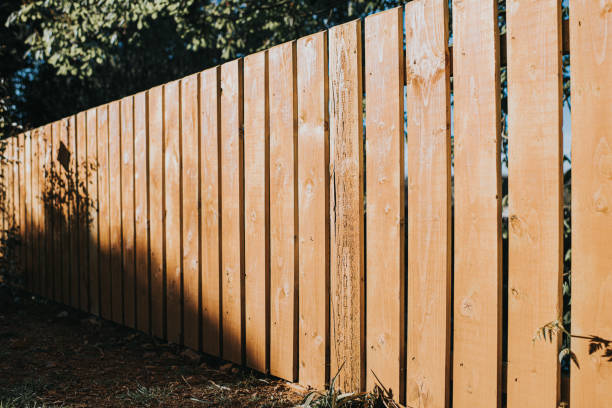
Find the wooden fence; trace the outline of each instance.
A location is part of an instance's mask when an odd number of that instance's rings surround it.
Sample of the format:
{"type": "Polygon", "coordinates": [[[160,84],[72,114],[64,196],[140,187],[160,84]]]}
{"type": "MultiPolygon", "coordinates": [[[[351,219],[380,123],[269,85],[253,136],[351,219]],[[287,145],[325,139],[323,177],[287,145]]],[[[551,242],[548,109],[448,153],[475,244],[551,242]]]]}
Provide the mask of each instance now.
{"type": "Polygon", "coordinates": [[[612,364],[607,339],[612,339],[612,91],[612,6],[604,1],[571,0],[569,30],[562,29],[560,0],[507,1],[507,33],[499,39],[496,0],[454,0],[452,45],[450,49],[447,0],[416,0],[404,5],[239,59],[35,129],[8,140],[2,169],[5,194],[3,225],[18,235],[26,287],[32,292],[174,342],[302,384],[321,387],[343,366],[337,385],[348,391],[373,387],[376,375],[403,403],[417,407],[491,407],[556,407],[561,400],[560,334],[547,341],[532,341],[536,330],[562,314],[563,201],[562,152],[562,54],[571,38],[572,136],[572,333],[572,350],[580,367],[572,366],[569,391],[571,407],[609,407],[612,397],[612,364]],[[508,88],[509,170],[509,235],[507,288],[502,272],[500,129],[500,65],[507,65],[508,88]],[[593,346],[591,334],[605,340],[593,346]],[[454,117],[454,134],[451,140],[451,113],[454,117]]]}

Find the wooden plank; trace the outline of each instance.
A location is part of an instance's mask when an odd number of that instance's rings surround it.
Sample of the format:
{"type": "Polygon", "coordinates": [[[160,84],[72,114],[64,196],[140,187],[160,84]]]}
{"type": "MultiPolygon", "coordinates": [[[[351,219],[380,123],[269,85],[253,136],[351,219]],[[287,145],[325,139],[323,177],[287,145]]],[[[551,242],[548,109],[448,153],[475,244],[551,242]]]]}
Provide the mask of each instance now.
{"type": "MultiPolygon", "coordinates": [[[[595,3],[581,0],[570,0],[572,20],[570,26],[571,35],[572,155],[572,281],[571,289],[572,333],[581,336],[595,335],[606,340],[612,340],[612,284],[610,269],[612,258],[609,241],[612,231],[612,216],[610,205],[612,197],[612,121],[610,110],[612,103],[610,67],[612,60],[612,43],[611,39],[612,17],[611,3],[599,3],[599,8],[595,3]]],[[[573,365],[571,369],[571,380],[570,405],[577,408],[588,407],[599,408],[611,406],[612,364],[609,353],[612,348],[610,344],[592,353],[591,348],[595,344],[586,339],[574,337],[570,345],[580,365],[579,370],[573,365]]]]}
{"type": "Polygon", "coordinates": [[[68,118],[68,150],[70,154],[69,159],[69,170],[67,174],[69,180],[67,185],[70,192],[68,203],[69,246],[70,280],[70,300],[69,305],[74,308],[78,308],[79,304],[80,286],[78,236],[78,219],[77,196],[78,192],[77,187],[77,178],[76,157],[78,153],[78,149],[76,135],[76,117],[73,115],[68,118]]]}
{"type": "Polygon", "coordinates": [[[164,174],[165,252],[166,292],[167,338],[169,342],[180,343],[182,332],[181,300],[182,292],[181,249],[181,177],[180,114],[179,109],[180,97],[179,80],[164,85],[164,174]]]}
{"type": "Polygon", "coordinates": [[[26,279],[26,288],[32,293],[34,289],[34,276],[32,272],[32,248],[31,244],[32,226],[32,197],[31,170],[32,166],[31,155],[31,150],[32,130],[24,134],[24,162],[25,198],[24,203],[25,227],[24,250],[24,267],[26,279]]]}
{"type": "Polygon", "coordinates": [[[133,118],[134,110],[133,96],[123,98],[120,102],[121,110],[121,204],[122,250],[123,294],[124,316],[124,325],[136,328],[136,322],[135,275],[135,259],[134,248],[135,244],[134,203],[134,122],[133,118]]]}
{"type": "Polygon", "coordinates": [[[97,111],[95,107],[86,112],[87,147],[86,164],[88,169],[87,178],[87,197],[89,202],[88,211],[88,249],[89,271],[89,311],[96,315],[100,315],[100,291],[99,268],[99,235],[98,212],[99,207],[98,198],[98,157],[97,153],[98,149],[97,130],[97,111]]]}
{"type": "Polygon", "coordinates": [[[123,289],[122,256],[122,236],[121,213],[121,142],[120,101],[113,101],[108,106],[108,151],[109,187],[109,215],[110,237],[110,257],[112,320],[118,323],[123,323],[123,289]]]}
{"type": "MultiPolygon", "coordinates": [[[[22,197],[20,196],[21,184],[21,168],[19,144],[21,135],[19,135],[12,138],[12,160],[13,158],[12,169],[13,173],[12,177],[13,185],[12,183],[13,205],[13,216],[14,223],[13,225],[14,237],[18,242],[21,238],[21,229],[22,227],[20,213],[21,203],[22,197]]],[[[20,249],[16,248],[14,254],[16,263],[15,266],[19,271],[20,261],[20,249]]]]}
{"type": "Polygon", "coordinates": [[[40,241],[41,223],[40,198],[40,185],[39,180],[40,170],[40,141],[42,137],[43,127],[34,130],[32,134],[31,147],[31,206],[32,210],[31,231],[31,241],[30,241],[32,261],[33,291],[36,295],[43,296],[42,291],[43,287],[42,283],[43,277],[40,259],[41,239],[40,241]]]}
{"type": "Polygon", "coordinates": [[[406,394],[406,404],[429,408],[447,406],[449,402],[451,287],[450,133],[449,58],[447,54],[448,30],[448,2],[441,0],[422,0],[407,4],[405,14],[406,38],[408,194],[408,290],[406,394]]]}
{"type": "Polygon", "coordinates": [[[269,318],[270,272],[269,163],[268,78],[268,51],[263,51],[244,58],[244,120],[245,228],[245,321],[246,365],[261,372],[267,372],[269,365],[270,322],[269,318]]]}
{"type": "Polygon", "coordinates": [[[87,113],[84,111],[77,114],[76,119],[76,125],[77,151],[76,158],[78,202],[77,203],[77,218],[76,222],[78,235],[77,237],[78,259],[79,283],[79,308],[84,311],[89,311],[89,274],[90,272],[88,254],[89,250],[88,245],[88,237],[87,224],[89,209],[89,199],[87,191],[87,166],[86,162],[87,156],[87,113]]]}
{"type": "Polygon", "coordinates": [[[534,406],[557,406],[559,398],[559,363],[557,357],[561,336],[550,342],[531,340],[538,328],[560,317],[562,313],[562,261],[563,257],[562,228],[562,147],[561,124],[562,119],[561,52],[561,3],[551,0],[527,3],[512,0],[507,3],[508,101],[508,113],[509,149],[512,153],[508,166],[509,198],[508,345],[507,407],[534,406]]]}
{"type": "Polygon", "coordinates": [[[500,132],[501,114],[500,103],[499,40],[497,24],[497,0],[470,0],[462,3],[455,0],[453,17],[454,37],[454,116],[455,120],[454,149],[454,195],[455,199],[454,250],[454,308],[453,405],[459,407],[499,407],[501,403],[502,299],[501,207],[500,132]]]}
{"type": "Polygon", "coordinates": [[[198,129],[198,76],[195,74],[180,80],[181,93],[181,149],[182,171],[182,239],[183,295],[184,345],[195,349],[199,348],[200,321],[199,316],[200,273],[199,212],[199,158],[200,144],[198,129]]]}
{"type": "Polygon", "coordinates": [[[45,223],[45,230],[44,241],[46,257],[45,257],[47,280],[47,288],[46,297],[50,299],[55,299],[55,289],[56,285],[55,276],[55,267],[56,259],[54,251],[53,232],[53,216],[54,210],[52,202],[52,180],[51,169],[53,165],[52,161],[53,143],[53,124],[48,124],[46,128],[45,153],[43,172],[43,208],[45,223]]]}
{"type": "Polygon", "coordinates": [[[42,283],[41,293],[45,298],[51,299],[53,292],[53,282],[50,267],[51,263],[48,257],[48,242],[47,235],[49,230],[48,223],[46,200],[48,192],[47,185],[46,170],[48,166],[49,150],[49,141],[51,137],[51,125],[47,123],[44,127],[39,140],[39,149],[40,161],[38,170],[39,184],[39,198],[40,228],[39,235],[40,255],[41,285],[42,283]]]}
{"type": "Polygon", "coordinates": [[[238,59],[221,65],[221,187],[222,195],[221,220],[223,231],[221,236],[222,254],[222,335],[223,341],[222,358],[241,364],[244,333],[244,305],[243,301],[244,277],[244,208],[243,139],[241,134],[243,119],[243,59],[238,59]]]}
{"type": "Polygon", "coordinates": [[[357,20],[332,28],[329,32],[329,43],[330,123],[330,179],[331,267],[330,272],[331,334],[331,373],[333,377],[343,365],[336,384],[343,391],[359,391],[365,387],[365,324],[364,252],[363,173],[362,66],[361,21],[357,20]]]}
{"type": "Polygon", "coordinates": [[[148,122],[147,111],[147,95],[145,91],[134,95],[134,194],[135,216],[135,262],[136,308],[137,314],[136,319],[137,329],[150,334],[150,324],[149,295],[150,291],[149,280],[148,207],[148,141],[147,126],[148,122]]]}
{"type": "Polygon", "coordinates": [[[48,242],[48,262],[49,272],[52,276],[53,286],[53,292],[50,298],[57,302],[61,302],[61,293],[62,287],[61,274],[62,272],[60,267],[61,261],[61,249],[60,244],[58,215],[59,207],[57,199],[55,195],[56,175],[58,174],[59,164],[57,160],[57,156],[59,137],[59,122],[55,122],[51,124],[51,130],[49,136],[49,159],[46,177],[46,187],[48,194],[46,198],[46,203],[49,231],[47,238],[48,242]]]}
{"type": "Polygon", "coordinates": [[[299,272],[299,371],[298,376],[300,383],[318,389],[323,389],[329,376],[329,276],[329,122],[327,32],[321,32],[298,40],[297,49],[298,142],[299,262],[298,268],[299,272]]]}
{"type": "Polygon", "coordinates": [[[298,325],[298,246],[297,237],[298,233],[297,178],[297,95],[296,46],[295,42],[288,42],[269,49],[270,76],[275,79],[269,83],[270,125],[270,252],[271,256],[270,275],[270,373],[293,382],[297,377],[298,325]]]}
{"type": "Polygon", "coordinates": [[[221,160],[220,141],[221,128],[220,113],[220,67],[215,67],[200,73],[200,96],[201,162],[201,212],[202,221],[201,238],[202,300],[201,306],[202,324],[202,351],[215,356],[220,356],[221,337],[221,247],[220,243],[221,235],[220,215],[221,195],[221,179],[220,164],[221,160]]]}
{"type": "Polygon", "coordinates": [[[112,319],[111,282],[110,255],[111,248],[110,239],[110,205],[109,201],[110,197],[109,174],[109,141],[108,104],[97,108],[97,160],[98,164],[97,173],[98,195],[99,249],[99,271],[100,293],[100,314],[104,319],[112,319]]]}
{"type": "Polygon", "coordinates": [[[163,249],[164,243],[163,172],[164,167],[163,144],[163,86],[158,86],[148,91],[148,115],[149,149],[148,155],[149,167],[149,194],[150,250],[150,270],[151,330],[153,335],[160,338],[165,337],[165,286],[163,249]]]}
{"type": "Polygon", "coordinates": [[[366,134],[366,190],[368,198],[366,215],[367,287],[366,325],[367,329],[366,348],[367,374],[366,389],[372,389],[380,382],[392,390],[397,400],[403,399],[405,381],[403,368],[405,359],[404,226],[404,114],[403,12],[402,8],[396,8],[373,15],[365,19],[365,46],[366,134]]]}
{"type": "Polygon", "coordinates": [[[26,193],[27,189],[27,174],[26,169],[27,165],[26,146],[28,136],[26,132],[18,135],[18,148],[19,170],[19,194],[20,198],[19,213],[19,238],[21,244],[19,254],[19,265],[24,281],[24,285],[26,289],[30,288],[30,283],[28,272],[26,267],[27,263],[27,226],[28,202],[26,193]]]}

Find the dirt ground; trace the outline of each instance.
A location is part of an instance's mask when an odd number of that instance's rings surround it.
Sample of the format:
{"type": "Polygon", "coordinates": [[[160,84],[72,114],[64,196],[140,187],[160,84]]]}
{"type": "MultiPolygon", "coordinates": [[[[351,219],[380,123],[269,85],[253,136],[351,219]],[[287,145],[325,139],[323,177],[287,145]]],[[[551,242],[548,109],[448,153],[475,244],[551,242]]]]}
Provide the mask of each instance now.
{"type": "Polygon", "coordinates": [[[44,300],[10,292],[6,286],[0,287],[0,408],[17,407],[122,407],[145,406],[176,407],[286,407],[298,405],[303,396],[299,389],[284,381],[262,375],[241,367],[185,350],[179,346],[167,344],[141,333],[44,300]]]}

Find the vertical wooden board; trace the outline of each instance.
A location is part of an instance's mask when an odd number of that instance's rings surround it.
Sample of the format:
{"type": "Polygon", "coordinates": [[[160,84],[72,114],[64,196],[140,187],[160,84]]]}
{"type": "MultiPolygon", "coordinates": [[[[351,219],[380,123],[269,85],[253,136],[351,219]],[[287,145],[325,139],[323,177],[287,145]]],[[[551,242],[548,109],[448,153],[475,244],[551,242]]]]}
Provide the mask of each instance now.
{"type": "Polygon", "coordinates": [[[45,265],[47,277],[47,289],[46,296],[50,299],[55,299],[55,290],[56,286],[55,273],[55,269],[56,257],[54,252],[53,231],[53,216],[52,189],[51,191],[52,181],[51,171],[53,164],[52,160],[53,150],[53,124],[47,124],[45,132],[45,140],[44,167],[42,168],[43,190],[43,208],[45,224],[44,244],[45,246],[45,265]]]}
{"type": "Polygon", "coordinates": [[[446,407],[449,402],[451,292],[451,279],[450,144],[449,56],[447,52],[448,34],[448,2],[444,0],[421,0],[407,4],[405,12],[406,38],[408,193],[408,254],[407,333],[406,404],[424,407],[446,407]]]}
{"type": "Polygon", "coordinates": [[[98,177],[99,165],[98,161],[97,118],[97,111],[95,107],[86,112],[87,147],[86,164],[87,169],[86,194],[89,203],[87,216],[88,248],[88,253],[89,267],[88,271],[89,283],[89,311],[96,315],[100,315],[100,291],[99,268],[99,233],[98,214],[99,210],[98,193],[98,177]]]}
{"type": "Polygon", "coordinates": [[[201,162],[201,213],[202,221],[201,238],[202,302],[201,306],[202,324],[202,351],[215,356],[220,356],[221,337],[221,286],[220,241],[221,237],[220,212],[221,197],[220,146],[220,67],[215,67],[200,73],[200,96],[201,162]]]}
{"type": "Polygon", "coordinates": [[[26,287],[30,292],[34,292],[34,276],[32,272],[32,242],[31,238],[32,232],[32,184],[31,180],[32,166],[31,154],[32,144],[32,135],[33,131],[25,132],[24,139],[24,170],[25,192],[24,209],[25,221],[24,258],[24,265],[26,280],[26,287]]]}
{"type": "Polygon", "coordinates": [[[199,318],[199,308],[200,267],[199,252],[200,248],[199,237],[199,148],[198,117],[198,76],[195,74],[180,80],[181,92],[181,149],[182,171],[182,241],[183,297],[184,345],[198,350],[200,329],[199,318]]]}
{"type": "MultiPolygon", "coordinates": [[[[572,333],[585,336],[593,335],[612,341],[612,277],[610,273],[611,255],[609,240],[612,235],[612,214],[610,206],[612,199],[612,119],[610,113],[612,103],[610,67],[612,60],[612,9],[610,3],[597,3],[581,0],[571,0],[570,38],[571,42],[572,146],[572,238],[572,333]]],[[[572,339],[571,348],[575,353],[581,368],[571,367],[571,379],[570,406],[577,408],[589,407],[598,408],[610,406],[612,382],[612,362],[609,356],[611,345],[591,353],[592,342],[577,337],[572,339]]]]}
{"type": "Polygon", "coordinates": [[[222,252],[222,318],[223,358],[236,363],[242,363],[243,317],[244,256],[243,249],[244,230],[243,173],[243,140],[241,135],[243,119],[243,102],[242,59],[227,62],[221,66],[221,180],[222,201],[221,212],[222,232],[221,238],[222,252]]]}
{"type": "Polygon", "coordinates": [[[55,121],[52,126],[52,153],[51,179],[49,182],[49,187],[54,193],[54,198],[51,204],[52,208],[53,240],[54,264],[53,266],[55,278],[55,289],[54,300],[57,302],[62,302],[64,298],[63,291],[64,282],[63,284],[62,237],[62,233],[63,229],[61,203],[56,194],[58,190],[58,177],[61,173],[61,166],[58,159],[58,154],[61,141],[61,121],[55,121]]]}
{"type": "Polygon", "coordinates": [[[331,235],[330,240],[331,252],[330,269],[331,345],[330,375],[334,376],[343,365],[337,380],[337,386],[344,391],[358,391],[364,388],[365,372],[365,337],[364,251],[363,180],[362,62],[361,21],[357,20],[333,28],[329,32],[329,72],[330,110],[330,211],[331,235]]]}
{"type": "Polygon", "coordinates": [[[88,235],[87,224],[89,209],[89,200],[87,186],[87,173],[88,171],[86,163],[87,153],[87,113],[84,111],[77,114],[76,118],[77,130],[76,136],[77,140],[76,166],[77,174],[77,182],[76,186],[78,193],[77,218],[76,222],[78,235],[77,237],[78,259],[79,287],[79,306],[82,311],[89,311],[89,275],[90,271],[88,258],[88,235]]]}
{"type": "Polygon", "coordinates": [[[122,261],[122,237],[121,202],[122,197],[121,180],[121,144],[120,101],[113,101],[108,106],[108,151],[109,187],[109,216],[110,238],[110,251],[111,295],[111,306],[112,320],[118,323],[123,323],[123,284],[122,261]]]}
{"type": "Polygon", "coordinates": [[[122,262],[123,284],[124,325],[136,328],[136,321],[135,277],[134,232],[135,228],[134,219],[134,123],[133,119],[134,107],[133,96],[123,98],[120,102],[121,106],[121,210],[122,246],[122,262]]]}
{"type": "Polygon", "coordinates": [[[508,174],[509,192],[508,346],[507,403],[509,408],[525,406],[557,406],[559,395],[559,363],[557,358],[560,336],[556,336],[553,342],[532,340],[537,329],[561,316],[562,310],[561,284],[562,280],[562,141],[561,132],[562,110],[561,87],[561,5],[559,1],[549,0],[528,3],[510,0],[507,5],[508,107],[509,147],[510,154],[508,174]]]}
{"type": "Polygon", "coordinates": [[[27,161],[26,148],[27,132],[19,134],[18,139],[19,180],[19,195],[20,199],[19,208],[19,237],[21,244],[19,252],[19,266],[24,280],[24,284],[27,289],[29,289],[30,285],[29,277],[27,273],[26,264],[27,256],[27,202],[26,193],[27,189],[26,166],[27,161]]]}
{"type": "MultiPolygon", "coordinates": [[[[20,172],[21,167],[20,156],[19,143],[21,135],[13,137],[12,142],[12,157],[13,161],[12,168],[13,174],[12,178],[13,182],[12,186],[13,198],[13,214],[15,239],[19,240],[21,236],[21,229],[22,227],[20,214],[21,202],[22,198],[20,194],[21,185],[20,172]]],[[[18,248],[14,254],[16,262],[15,266],[19,271],[20,254],[18,248]]]]}
{"type": "Polygon", "coordinates": [[[77,183],[77,176],[76,159],[78,152],[76,133],[76,117],[73,115],[68,118],[68,138],[69,164],[69,169],[67,176],[69,179],[68,185],[70,193],[68,203],[68,214],[69,242],[70,284],[70,300],[69,305],[78,309],[80,290],[78,235],[78,201],[77,196],[78,192],[77,183]]]}
{"type": "Polygon", "coordinates": [[[135,255],[136,315],[137,328],[145,333],[150,333],[149,286],[149,271],[148,218],[148,171],[147,104],[147,95],[145,91],[134,95],[134,194],[135,216],[135,241],[134,251],[135,255]]]}
{"type": "Polygon", "coordinates": [[[59,266],[61,259],[59,256],[60,252],[58,249],[58,233],[59,231],[57,219],[57,214],[58,208],[56,199],[53,194],[58,164],[56,156],[58,146],[59,132],[59,123],[55,122],[50,125],[50,129],[48,143],[48,162],[45,177],[45,187],[49,195],[45,201],[46,215],[48,222],[47,244],[48,264],[49,273],[53,282],[53,290],[50,298],[57,302],[61,301],[61,270],[59,266]]]}
{"type": "Polygon", "coordinates": [[[453,49],[455,138],[454,143],[454,195],[455,199],[454,250],[454,308],[453,405],[459,407],[500,407],[501,399],[502,302],[501,243],[500,101],[499,42],[497,23],[497,0],[471,0],[462,2],[455,0],[453,9],[454,45],[453,49]]]}
{"type": "Polygon", "coordinates": [[[160,338],[165,337],[164,317],[165,307],[164,258],[163,259],[164,242],[163,174],[164,165],[163,146],[163,86],[158,86],[148,91],[148,121],[149,143],[148,159],[149,165],[149,218],[150,270],[151,330],[153,335],[160,338]]]}
{"type": "Polygon", "coordinates": [[[61,247],[61,253],[62,299],[64,304],[70,304],[71,295],[70,252],[69,206],[69,196],[68,191],[69,175],[68,171],[69,167],[69,158],[67,155],[69,148],[68,136],[69,132],[69,121],[63,118],[60,122],[60,145],[56,153],[58,162],[58,183],[60,184],[58,191],[60,195],[59,202],[60,233],[61,247]]]}
{"type": "Polygon", "coordinates": [[[47,224],[45,203],[46,185],[45,169],[48,155],[47,148],[51,130],[51,125],[45,125],[40,133],[38,143],[39,156],[38,175],[38,194],[39,228],[38,240],[39,242],[39,260],[41,280],[41,295],[49,299],[52,291],[52,283],[50,276],[47,259],[47,241],[46,237],[47,231],[47,224]]]}
{"type": "Polygon", "coordinates": [[[318,389],[323,389],[329,376],[328,354],[329,342],[329,164],[328,58],[327,53],[327,32],[321,32],[298,40],[297,45],[298,140],[298,157],[299,263],[298,267],[299,273],[299,371],[298,376],[300,383],[318,389]]]}
{"type": "Polygon", "coordinates": [[[404,383],[403,379],[405,358],[404,249],[404,106],[403,22],[402,8],[396,8],[371,16],[365,19],[365,57],[366,125],[366,188],[367,196],[366,227],[367,273],[366,346],[367,376],[366,389],[372,389],[380,381],[391,390],[398,400],[403,397],[404,383]]]}
{"type": "Polygon", "coordinates": [[[33,286],[33,292],[38,295],[43,295],[42,290],[43,289],[40,256],[41,242],[40,238],[41,226],[40,195],[39,172],[40,160],[40,141],[42,137],[43,128],[42,127],[32,131],[31,150],[31,191],[31,206],[32,210],[31,233],[31,239],[33,286]]]}
{"type": "Polygon", "coordinates": [[[298,233],[297,200],[297,104],[296,81],[296,42],[288,42],[270,49],[269,54],[270,76],[275,79],[269,83],[270,124],[270,251],[271,257],[270,274],[270,372],[274,375],[292,381],[297,377],[297,331],[298,327],[297,316],[298,252],[297,237],[298,233]]]}
{"type": "Polygon", "coordinates": [[[269,133],[268,110],[268,63],[267,50],[245,57],[244,64],[244,123],[245,231],[245,320],[246,365],[261,372],[268,371],[269,333],[269,185],[269,133]]]}
{"type": "Polygon", "coordinates": [[[97,108],[97,142],[98,166],[97,173],[98,195],[99,249],[99,271],[100,293],[100,314],[104,319],[112,319],[112,314],[110,254],[111,250],[110,235],[110,222],[109,218],[110,214],[109,157],[109,141],[108,104],[97,108]]]}
{"type": "Polygon", "coordinates": [[[180,116],[179,110],[180,96],[179,81],[169,82],[164,87],[164,196],[165,220],[165,250],[167,337],[169,342],[180,343],[182,332],[181,299],[182,295],[181,246],[181,195],[180,116]]]}

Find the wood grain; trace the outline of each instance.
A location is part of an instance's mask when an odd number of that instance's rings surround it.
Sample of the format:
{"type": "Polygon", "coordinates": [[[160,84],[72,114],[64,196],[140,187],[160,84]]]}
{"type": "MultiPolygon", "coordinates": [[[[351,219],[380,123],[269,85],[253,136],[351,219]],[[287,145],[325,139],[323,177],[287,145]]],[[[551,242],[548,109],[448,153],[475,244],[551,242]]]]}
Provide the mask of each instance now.
{"type": "Polygon", "coordinates": [[[87,219],[88,208],[87,204],[89,199],[87,195],[87,169],[86,165],[87,151],[87,124],[86,111],[76,114],[76,139],[77,151],[76,153],[77,187],[78,194],[76,228],[78,233],[77,238],[78,260],[79,288],[79,308],[84,311],[89,311],[89,278],[90,270],[88,256],[89,249],[88,244],[87,219]]]}
{"type": "Polygon", "coordinates": [[[129,327],[136,328],[136,314],[135,309],[136,305],[135,292],[135,234],[134,213],[135,209],[134,192],[134,114],[134,103],[133,96],[123,98],[120,102],[121,106],[121,213],[122,239],[122,262],[123,286],[124,324],[129,327]]]}
{"type": "Polygon", "coordinates": [[[182,253],[184,301],[184,345],[195,349],[199,348],[200,321],[199,317],[200,275],[200,260],[199,253],[200,249],[199,234],[199,152],[200,144],[198,126],[198,75],[194,74],[181,80],[181,135],[182,179],[182,234],[183,238],[182,253]]]}
{"type": "Polygon", "coordinates": [[[174,81],[164,85],[164,181],[165,247],[166,297],[166,314],[167,338],[169,342],[180,343],[182,332],[182,306],[181,302],[182,294],[181,245],[181,176],[180,113],[179,109],[180,99],[179,81],[174,81]]]}
{"type": "Polygon", "coordinates": [[[372,389],[380,381],[393,391],[398,400],[403,397],[405,381],[403,368],[405,359],[404,234],[404,148],[403,41],[403,15],[401,7],[365,18],[365,71],[366,115],[366,190],[368,198],[366,215],[367,279],[366,339],[367,389],[372,389]]]}
{"type": "Polygon", "coordinates": [[[408,195],[408,256],[407,331],[406,404],[427,408],[446,407],[449,402],[451,291],[450,130],[449,57],[447,53],[448,33],[448,2],[444,0],[421,0],[407,4],[405,10],[406,39],[408,195]]]}
{"type": "Polygon", "coordinates": [[[221,68],[221,180],[222,201],[221,212],[222,232],[221,237],[222,253],[222,330],[223,342],[222,355],[224,359],[241,364],[244,327],[243,323],[244,255],[244,209],[243,139],[241,134],[243,119],[243,63],[240,59],[223,64],[221,68]]]}
{"type": "Polygon", "coordinates": [[[269,50],[270,76],[275,79],[269,82],[270,124],[270,251],[271,255],[270,278],[270,372],[274,375],[293,382],[297,377],[298,289],[298,231],[297,180],[297,96],[296,43],[292,41],[276,46],[269,50]]]}
{"type": "Polygon", "coordinates": [[[327,32],[320,32],[297,41],[297,81],[298,113],[298,188],[299,272],[299,369],[298,376],[300,383],[318,389],[323,389],[329,376],[329,264],[330,258],[329,241],[329,112],[327,38],[327,32]]]}
{"type": "Polygon", "coordinates": [[[500,132],[501,115],[500,104],[499,39],[497,24],[497,2],[493,0],[471,0],[462,2],[455,0],[453,7],[454,45],[453,49],[454,69],[454,205],[455,216],[454,233],[454,308],[453,405],[459,407],[499,407],[501,403],[502,299],[501,207],[500,132]]]}
{"type": "Polygon", "coordinates": [[[508,347],[507,402],[509,408],[525,406],[557,406],[559,399],[559,363],[557,358],[560,335],[551,342],[531,340],[538,328],[560,317],[562,312],[562,298],[561,294],[563,249],[562,242],[562,147],[561,124],[562,119],[561,90],[561,3],[551,0],[528,3],[512,0],[507,3],[508,101],[508,127],[510,156],[508,167],[509,198],[508,347]]]}
{"type": "MultiPolygon", "coordinates": [[[[612,105],[610,66],[612,62],[612,3],[571,0],[570,38],[571,42],[571,74],[572,116],[571,121],[572,151],[572,273],[571,291],[572,334],[585,336],[594,335],[612,341],[612,276],[609,271],[612,258],[609,241],[612,231],[612,214],[610,206],[612,199],[612,117],[609,110],[612,105]]],[[[612,346],[591,353],[592,342],[576,337],[571,340],[571,349],[576,355],[581,368],[571,367],[571,381],[570,404],[572,408],[600,408],[609,406],[612,400],[610,392],[612,388],[612,361],[605,355],[612,346]]]]}
{"type": "Polygon", "coordinates": [[[220,67],[214,67],[200,73],[200,94],[201,162],[201,208],[202,226],[201,230],[202,300],[201,308],[202,320],[202,351],[215,356],[220,356],[221,350],[221,249],[220,241],[221,237],[220,208],[221,201],[220,140],[221,123],[220,118],[220,67]]]}
{"type": "Polygon", "coordinates": [[[365,334],[364,241],[363,190],[362,52],[361,35],[361,21],[357,20],[329,29],[329,89],[331,101],[330,106],[330,184],[331,262],[330,279],[331,327],[331,372],[333,376],[343,366],[337,381],[337,386],[344,391],[359,391],[365,387],[365,334]]]}
{"type": "Polygon", "coordinates": [[[25,198],[24,206],[25,210],[25,226],[24,255],[24,263],[26,279],[26,286],[29,291],[34,291],[34,279],[35,277],[32,271],[32,180],[32,159],[32,131],[25,132],[24,141],[24,160],[25,198]]]}
{"type": "Polygon", "coordinates": [[[95,107],[86,112],[87,128],[87,154],[86,159],[88,171],[87,178],[87,197],[89,201],[88,212],[88,232],[89,286],[89,311],[96,315],[100,315],[100,290],[99,267],[99,235],[98,212],[99,208],[98,197],[98,179],[97,175],[99,168],[97,150],[98,152],[97,129],[97,111],[95,107]]]}
{"type": "Polygon", "coordinates": [[[104,319],[112,319],[111,306],[111,281],[110,258],[111,245],[110,244],[110,223],[109,219],[110,213],[109,201],[110,197],[109,178],[109,139],[108,116],[108,104],[97,108],[97,160],[98,164],[97,171],[98,198],[99,244],[99,271],[100,293],[100,314],[104,319]]]}
{"type": "Polygon", "coordinates": [[[18,148],[19,170],[19,194],[20,198],[19,213],[19,237],[22,243],[19,252],[19,266],[24,276],[24,283],[26,288],[30,289],[31,280],[26,267],[27,263],[27,215],[29,210],[27,196],[26,198],[27,185],[26,170],[27,162],[26,149],[27,131],[18,135],[18,148]]]}
{"type": "Polygon", "coordinates": [[[134,244],[135,264],[136,310],[136,325],[139,330],[150,334],[150,324],[149,295],[150,291],[149,284],[149,259],[148,196],[148,129],[147,92],[140,92],[134,96],[134,170],[135,240],[134,244]]]}
{"type": "MultiPolygon", "coordinates": [[[[46,174],[49,165],[50,147],[52,128],[51,123],[44,126],[39,142],[40,148],[39,179],[39,200],[41,223],[39,236],[40,246],[40,262],[42,277],[41,283],[42,287],[41,294],[49,299],[53,296],[53,277],[51,269],[52,264],[52,259],[50,255],[50,240],[48,239],[50,230],[47,200],[49,190],[48,187],[49,183],[46,174]]],[[[6,228],[8,232],[10,219],[6,218],[6,228]]],[[[5,179],[7,183],[5,192],[8,190],[8,174],[6,174],[5,179]]],[[[8,173],[8,165],[5,171],[8,173]]]]}
{"type": "Polygon", "coordinates": [[[245,210],[245,330],[246,365],[261,372],[267,372],[269,366],[270,316],[270,267],[269,168],[268,51],[263,51],[244,58],[244,138],[245,210]]]}
{"type": "Polygon", "coordinates": [[[77,196],[78,192],[77,185],[77,158],[78,150],[77,141],[76,116],[73,115],[68,118],[68,149],[70,153],[68,178],[70,178],[69,186],[72,194],[69,196],[68,207],[69,214],[68,218],[69,238],[68,242],[70,246],[69,252],[70,274],[70,301],[69,305],[77,309],[79,305],[80,287],[79,258],[78,220],[78,200],[77,196]]]}
{"type": "Polygon", "coordinates": [[[41,127],[33,131],[31,137],[31,209],[32,207],[30,242],[31,252],[31,267],[33,279],[33,283],[32,288],[34,293],[38,295],[42,295],[42,280],[43,276],[41,272],[40,254],[41,242],[40,236],[41,224],[40,198],[39,179],[39,169],[40,161],[39,156],[40,140],[42,136],[43,128],[41,127]]]}
{"type": "Polygon", "coordinates": [[[157,86],[147,92],[148,112],[149,152],[148,150],[149,173],[148,185],[149,189],[149,223],[150,279],[151,315],[151,330],[153,335],[160,338],[165,338],[165,284],[164,261],[164,176],[163,129],[163,86],[157,86]]]}
{"type": "MultiPolygon", "coordinates": [[[[53,300],[57,302],[62,302],[63,296],[63,291],[62,249],[62,241],[61,230],[62,226],[60,202],[55,195],[50,203],[53,209],[50,213],[51,218],[52,230],[53,270],[55,286],[53,300]]],[[[60,165],[57,159],[60,140],[60,131],[61,121],[52,122],[51,136],[52,142],[51,172],[52,176],[48,182],[48,188],[55,192],[56,181],[54,176],[60,173],[60,165]]],[[[25,199],[20,191],[21,200],[25,199]]]]}
{"type": "Polygon", "coordinates": [[[111,293],[112,301],[112,320],[118,323],[123,323],[123,293],[124,287],[122,265],[122,240],[121,207],[122,195],[121,182],[121,164],[122,160],[121,149],[121,126],[120,101],[115,101],[108,104],[109,148],[108,166],[109,170],[109,212],[110,234],[110,261],[111,281],[112,289],[111,293]]]}
{"type": "MultiPolygon", "coordinates": [[[[59,163],[58,180],[60,186],[58,189],[61,197],[60,202],[60,209],[59,213],[61,228],[60,232],[62,244],[61,245],[61,251],[62,291],[64,304],[70,304],[71,298],[71,261],[70,251],[71,247],[70,242],[69,204],[68,185],[69,182],[67,168],[69,162],[64,161],[59,163]]],[[[62,119],[60,123],[60,143],[66,151],[69,151],[69,130],[70,124],[68,119],[62,119]]],[[[60,158],[58,150],[58,162],[60,158]]]]}

